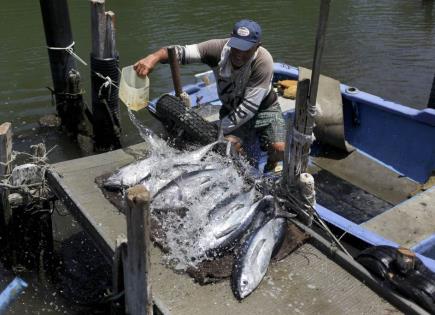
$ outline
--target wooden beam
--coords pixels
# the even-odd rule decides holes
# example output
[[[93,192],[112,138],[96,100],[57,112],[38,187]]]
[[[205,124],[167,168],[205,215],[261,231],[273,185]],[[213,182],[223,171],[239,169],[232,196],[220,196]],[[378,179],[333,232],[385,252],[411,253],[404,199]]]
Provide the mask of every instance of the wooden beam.
[[[105,4],[105,0],[90,0],[91,6],[91,22],[92,44],[92,52],[95,58],[102,58],[104,53],[106,27]]]
[[[111,11],[105,12],[106,22],[105,44],[104,51],[104,58],[115,58],[116,56],[116,38],[115,33],[116,35],[115,22],[115,13]]]
[[[127,225],[127,238],[128,242],[127,249],[127,254],[124,261],[125,294],[127,313],[133,315],[153,314],[150,275],[150,223],[149,212],[150,194],[143,185],[137,185],[127,190],[127,200],[128,208],[126,213]]]

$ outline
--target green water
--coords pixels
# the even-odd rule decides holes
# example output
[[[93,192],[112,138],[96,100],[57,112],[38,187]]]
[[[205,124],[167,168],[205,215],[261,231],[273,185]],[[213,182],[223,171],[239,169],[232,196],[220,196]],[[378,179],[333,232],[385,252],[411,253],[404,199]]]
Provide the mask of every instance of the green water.
[[[422,108],[426,106],[435,69],[435,43],[434,20],[435,12],[433,1],[386,0],[382,1],[350,0],[332,0],[322,69],[323,73],[362,90],[411,107]],[[106,2],[106,9],[114,11],[117,17],[117,45],[120,55],[120,66],[130,65],[140,58],[162,46],[175,43],[193,43],[215,37],[227,37],[235,20],[249,18],[257,20],[263,27],[263,44],[272,54],[275,60],[293,65],[311,66],[317,23],[319,1],[308,0],[286,1],[264,1],[252,0],[208,2],[187,0],[177,1],[163,1],[114,0]],[[39,1],[3,1],[0,13],[0,121],[12,121],[15,135],[15,148],[25,150],[31,143],[45,141],[48,146],[59,144],[51,158],[57,161],[78,156],[76,146],[71,144],[69,139],[56,132],[39,130],[37,122],[40,116],[54,112],[47,86],[52,86],[39,5]],[[88,1],[69,1],[71,20],[76,50],[83,59],[89,61],[90,41],[90,10]],[[151,75],[151,96],[155,97],[171,88],[169,67],[161,64]],[[123,108],[122,116],[124,144],[136,143],[139,139]],[[182,84],[193,82],[193,74],[208,69],[200,64],[182,67]],[[85,100],[90,101],[90,86],[89,68],[78,64],[88,93]],[[145,110],[138,115],[146,123],[155,124]]]
[[[435,71],[435,33],[434,22],[435,14],[434,1],[387,0],[379,1],[355,0],[333,0],[331,8],[322,68],[323,73],[367,92],[416,108],[425,108]],[[115,11],[117,18],[117,46],[120,56],[120,67],[130,65],[140,58],[164,45],[193,43],[209,39],[228,36],[235,21],[242,18],[256,19],[263,26],[263,45],[272,53],[274,60],[297,66],[311,67],[317,23],[319,0],[271,1],[248,0],[207,2],[191,0],[172,1],[106,0],[106,10]],[[60,132],[43,130],[38,127],[38,118],[54,111],[47,87],[52,85],[39,5],[39,1],[3,1],[0,13],[0,122],[12,121],[14,129],[14,150],[27,151],[30,144],[44,142],[50,147],[58,145],[51,157],[51,162],[78,157],[79,153],[75,144]],[[89,62],[90,42],[90,11],[89,2],[84,0],[70,0],[69,5],[76,52],[85,60]],[[155,97],[172,88],[169,67],[161,64],[151,75],[151,97]],[[122,105],[123,142],[126,146],[135,143],[141,139],[129,120],[125,109]],[[68,313],[65,308],[58,312],[45,301],[35,302],[40,296],[30,301],[22,298],[19,304],[34,303],[32,307],[23,309],[37,309],[40,314]],[[183,85],[193,81],[193,74],[207,70],[207,66],[192,65],[181,68]],[[90,102],[90,83],[89,68],[78,64],[87,92],[85,99]],[[137,114],[146,124],[155,126],[157,122],[144,110]]]

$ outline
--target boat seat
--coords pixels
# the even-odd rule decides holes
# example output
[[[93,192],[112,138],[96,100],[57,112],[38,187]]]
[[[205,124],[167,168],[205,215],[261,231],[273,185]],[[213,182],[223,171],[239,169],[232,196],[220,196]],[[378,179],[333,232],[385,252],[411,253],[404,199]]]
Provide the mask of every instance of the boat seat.
[[[399,204],[387,211],[362,224],[362,226],[376,233],[385,238],[395,242],[406,248],[411,248],[426,239],[435,234],[435,205],[432,200],[435,200],[435,186]]]

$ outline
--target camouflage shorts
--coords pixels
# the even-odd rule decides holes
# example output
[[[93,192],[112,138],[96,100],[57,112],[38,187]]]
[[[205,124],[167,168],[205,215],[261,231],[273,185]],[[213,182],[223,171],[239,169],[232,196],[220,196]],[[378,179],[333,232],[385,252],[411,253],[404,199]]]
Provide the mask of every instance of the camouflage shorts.
[[[261,150],[266,151],[272,143],[281,142],[285,142],[285,133],[286,127],[284,118],[278,102],[262,110],[260,109],[253,118],[236,130],[230,133],[242,139],[243,145],[246,142],[251,142],[246,138],[252,138],[254,130],[256,136],[259,138]]]

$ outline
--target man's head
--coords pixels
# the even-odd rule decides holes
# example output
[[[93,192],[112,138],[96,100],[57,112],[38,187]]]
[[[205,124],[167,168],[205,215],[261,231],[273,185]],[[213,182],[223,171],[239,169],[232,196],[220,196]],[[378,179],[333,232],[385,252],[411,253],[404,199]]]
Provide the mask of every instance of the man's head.
[[[254,21],[245,19],[237,22],[234,26],[232,34],[228,44],[231,48],[231,52],[230,55],[232,64],[237,68],[242,66],[252,57],[256,50],[261,44],[261,28],[259,24]]]

